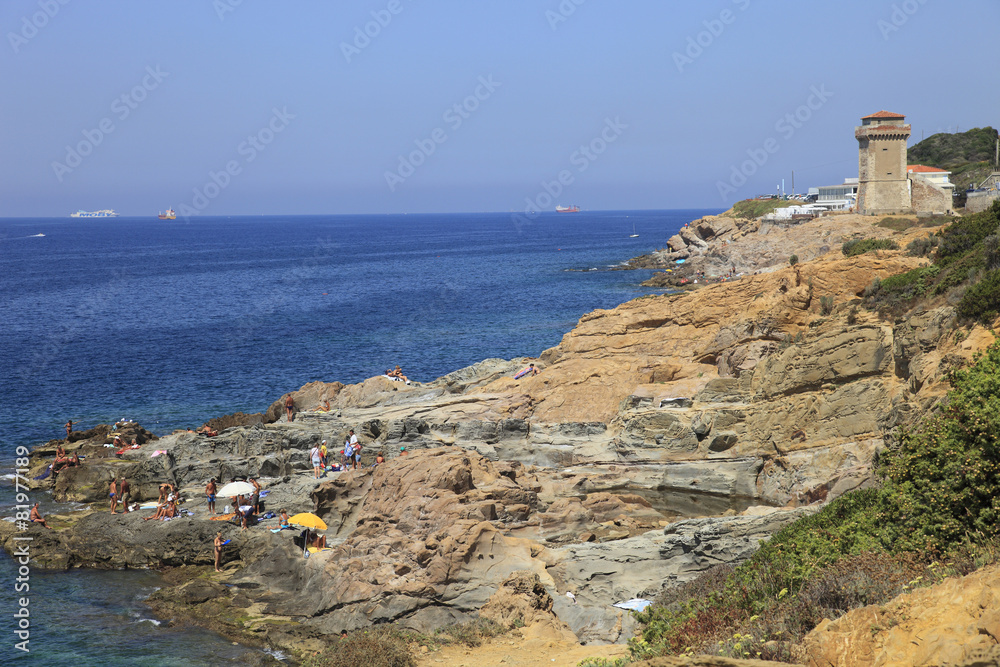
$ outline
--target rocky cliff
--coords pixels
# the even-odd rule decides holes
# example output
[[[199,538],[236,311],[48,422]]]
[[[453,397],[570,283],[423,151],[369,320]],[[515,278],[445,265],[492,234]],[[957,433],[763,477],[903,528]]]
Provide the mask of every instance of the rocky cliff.
[[[379,376],[355,385],[315,382],[292,394],[297,416],[287,423],[283,396],[261,415],[220,420],[218,436],[178,433],[158,439],[139,431],[141,447],[112,457],[104,430],[81,437],[69,445],[92,453],[83,466],[34,483],[60,500],[102,504],[111,477],[128,476],[137,500],[155,499],[160,481],[177,483],[192,515],[164,523],[102,513],[56,517],[57,532],[33,526],[38,562],[55,566],[135,567],[178,566],[189,573],[155,599],[160,608],[194,617],[298,651],[321,647],[325,637],[387,620],[423,630],[473,617],[512,572],[530,572],[553,597],[553,611],[581,641],[622,641],[630,635],[632,617],[609,605],[691,579],[712,565],[742,561],[772,532],[829,499],[870,482],[873,461],[897,426],[913,421],[943,396],[945,371],[965,364],[994,338],[982,328],[961,326],[946,298],[898,321],[883,320],[855,307],[870,281],[920,266],[925,260],[890,250],[843,258],[834,239],[885,234],[861,216],[836,216],[836,235],[824,219],[799,224],[795,247],[807,247],[796,266],[775,262],[756,273],[689,292],[650,296],[586,315],[557,345],[534,360],[542,373],[515,380],[512,375],[530,360],[490,359],[427,383],[409,385]],[[314,511],[326,521],[329,549],[305,558],[290,532],[245,531],[207,519],[202,492],[208,478],[262,477],[268,510]],[[791,240],[785,231],[750,222],[702,220],[692,226],[700,253],[758,267],[788,251]],[[324,438],[335,452],[351,427],[361,438],[363,468],[313,480],[307,451]],[[222,556],[229,572],[201,581],[211,560],[211,538],[220,530],[233,540]],[[56,442],[37,450],[32,474],[40,473]],[[14,526],[0,522],[0,539],[11,550]],[[369,468],[380,451],[388,462]]]

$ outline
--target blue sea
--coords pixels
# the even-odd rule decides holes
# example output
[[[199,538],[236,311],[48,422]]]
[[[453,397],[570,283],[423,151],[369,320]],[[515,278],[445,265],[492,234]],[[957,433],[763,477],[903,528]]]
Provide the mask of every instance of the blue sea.
[[[285,393],[313,380],[357,382],[398,364],[410,378],[425,382],[488,357],[535,356],[555,344],[589,311],[613,306],[651,291],[638,285],[651,272],[610,270],[630,258],[660,248],[684,223],[716,210],[546,213],[519,227],[507,213],[413,215],[214,217],[167,221],[145,218],[83,219],[0,219],[0,460],[0,475],[12,472],[14,449],[62,436],[66,420],[79,421],[78,429],[129,417],[160,435],[235,411],[258,412]],[[246,650],[211,634],[156,625],[140,602],[158,580],[153,573],[32,573],[32,652],[24,662],[93,664],[206,665],[241,659]],[[1,662],[13,655],[13,582],[0,596]],[[17,566],[6,556],[0,557],[0,579],[12,582]],[[9,515],[11,485],[5,480],[0,510]]]

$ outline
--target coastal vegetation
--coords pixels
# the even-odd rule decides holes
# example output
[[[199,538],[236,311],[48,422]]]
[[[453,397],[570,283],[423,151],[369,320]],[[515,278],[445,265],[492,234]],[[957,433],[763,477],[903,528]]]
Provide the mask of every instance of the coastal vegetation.
[[[733,206],[729,213],[723,215],[731,214],[733,218],[748,220],[752,220],[772,212],[776,209],[799,204],[800,202],[793,200],[784,200],[775,198],[773,199],[748,199],[736,202]]]
[[[898,244],[890,239],[870,238],[865,238],[861,239],[854,239],[847,241],[842,244],[842,254],[847,257],[855,256],[874,251],[886,249],[891,250],[898,249]]]
[[[950,373],[952,387],[942,409],[911,430],[902,430],[897,448],[886,453],[878,469],[879,486],[845,494],[814,515],[801,519],[776,533],[752,558],[738,567],[719,567],[659,597],[655,604],[637,615],[643,630],[629,645],[633,659],[693,652],[723,653],[729,656],[792,660],[792,647],[823,618],[836,618],[852,608],[884,602],[913,587],[931,584],[953,574],[965,574],[1000,558],[1000,445],[994,435],[1000,428],[1000,343],[993,344],[969,369]]]
[[[1000,248],[998,242],[1000,231],[1000,202],[995,202],[988,210],[960,218],[934,235],[916,239],[907,246],[907,253],[916,256],[929,256],[933,264],[883,279],[875,279],[864,291],[863,306],[885,314],[900,314],[922,299],[951,294],[958,303],[957,311],[960,316],[971,321],[990,322],[1000,310],[1000,273]],[[844,253],[848,250],[845,242]]]
[[[393,624],[383,624],[356,630],[330,642],[325,649],[306,657],[302,663],[303,667],[355,667],[359,665],[369,665],[373,667],[411,667],[416,664],[413,648],[424,647],[431,650],[450,645],[460,645],[472,648],[478,647],[486,640],[501,636],[513,629],[486,618],[480,618],[471,622],[445,626],[430,634],[420,633],[405,629]]]
[[[955,185],[957,191],[962,191],[979,183],[990,173],[994,157],[998,131],[992,127],[976,128],[960,133],[937,133],[917,143],[907,151],[907,159],[909,164],[920,164],[951,171],[950,179]]]

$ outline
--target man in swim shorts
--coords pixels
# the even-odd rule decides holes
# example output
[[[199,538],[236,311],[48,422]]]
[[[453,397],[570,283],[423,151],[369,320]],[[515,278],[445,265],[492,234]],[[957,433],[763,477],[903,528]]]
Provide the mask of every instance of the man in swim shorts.
[[[124,513],[128,513],[128,502],[130,498],[130,486],[124,475],[121,479],[119,486],[119,491],[120,501],[124,506]]]
[[[38,508],[40,502],[36,502],[30,512],[29,516],[29,520],[34,523],[39,523],[48,529],[52,529],[47,524],[43,516],[42,517]]]
[[[109,493],[111,514],[117,514],[116,509],[118,503],[117,500],[117,490],[115,477],[111,479]]]
[[[215,478],[211,478],[206,487],[205,492],[208,499],[208,507],[211,514],[216,515],[215,502],[217,491],[216,482]]]
[[[285,405],[287,416],[287,421],[292,422],[294,418],[294,400],[291,394],[286,397]]]

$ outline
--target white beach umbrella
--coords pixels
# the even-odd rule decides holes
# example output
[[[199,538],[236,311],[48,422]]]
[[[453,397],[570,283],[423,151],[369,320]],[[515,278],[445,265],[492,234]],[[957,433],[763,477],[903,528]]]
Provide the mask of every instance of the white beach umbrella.
[[[250,495],[255,492],[255,488],[251,483],[240,481],[225,484],[218,492],[218,496],[225,498],[243,495]]]

